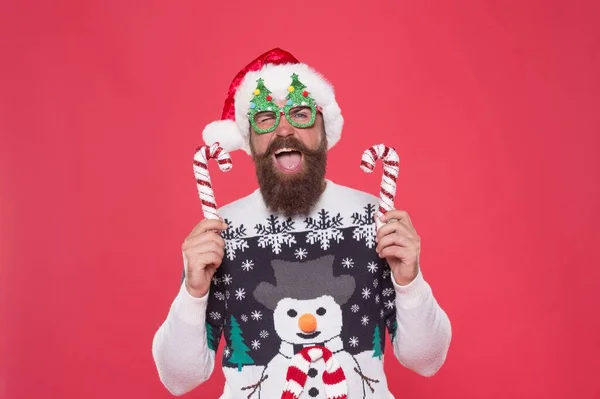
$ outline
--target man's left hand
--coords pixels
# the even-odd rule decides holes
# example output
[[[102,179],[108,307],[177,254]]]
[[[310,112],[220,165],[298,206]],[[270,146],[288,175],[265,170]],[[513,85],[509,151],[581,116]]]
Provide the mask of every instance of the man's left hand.
[[[394,278],[397,284],[402,285],[406,285],[413,281],[418,274],[421,240],[414,228],[407,212],[403,210],[394,210],[387,211],[380,219],[384,224],[379,230],[377,234],[377,245],[376,250],[381,258],[385,258],[390,266]]]

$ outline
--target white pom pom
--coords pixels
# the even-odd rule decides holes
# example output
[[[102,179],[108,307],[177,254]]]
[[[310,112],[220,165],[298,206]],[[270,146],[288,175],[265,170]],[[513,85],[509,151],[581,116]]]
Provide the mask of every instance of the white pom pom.
[[[211,145],[218,141],[226,151],[230,152],[241,149],[249,153],[249,148],[246,137],[240,131],[236,123],[231,120],[220,120],[209,123],[204,129],[202,135],[204,141],[206,145]]]

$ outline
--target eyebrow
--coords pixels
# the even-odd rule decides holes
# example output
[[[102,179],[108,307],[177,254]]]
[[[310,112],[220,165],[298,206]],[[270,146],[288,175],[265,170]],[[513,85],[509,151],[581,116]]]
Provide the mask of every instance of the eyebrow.
[[[300,110],[306,109],[310,109],[310,107],[308,106],[295,106],[290,109],[290,112]]]

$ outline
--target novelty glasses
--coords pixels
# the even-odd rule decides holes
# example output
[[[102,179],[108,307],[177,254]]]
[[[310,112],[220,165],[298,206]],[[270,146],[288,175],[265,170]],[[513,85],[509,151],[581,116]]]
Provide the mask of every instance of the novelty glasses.
[[[261,134],[269,133],[275,130],[279,124],[283,115],[291,125],[298,128],[305,128],[313,126],[316,119],[317,109],[314,99],[311,98],[306,90],[306,86],[299,81],[297,74],[292,74],[292,84],[288,88],[287,103],[282,107],[278,106],[273,100],[271,93],[266,87],[262,78],[257,80],[257,88],[253,91],[254,97],[250,103],[248,113],[249,121],[256,133]]]

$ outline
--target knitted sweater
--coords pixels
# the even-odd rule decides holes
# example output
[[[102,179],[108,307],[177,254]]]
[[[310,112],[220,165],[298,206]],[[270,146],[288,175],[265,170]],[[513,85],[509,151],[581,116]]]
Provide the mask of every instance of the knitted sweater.
[[[292,357],[306,346],[321,345],[330,350],[344,372],[349,399],[370,398],[394,398],[388,388],[383,365],[386,329],[390,336],[394,354],[402,365],[424,376],[432,376],[444,363],[451,339],[450,321],[435,299],[421,271],[413,282],[405,286],[397,285],[386,262],[375,251],[376,228],[373,218],[378,202],[377,197],[327,181],[327,188],[308,217],[286,218],[268,211],[259,190],[220,209],[219,213],[229,225],[223,235],[226,245],[225,257],[213,280],[208,294],[201,298],[192,297],[182,283],[165,320],[156,333],[153,342],[153,355],[161,381],[172,394],[180,395],[190,391],[206,381],[213,372],[216,353],[223,333],[225,346],[221,360],[226,381],[221,399],[239,398],[268,399],[280,398],[286,383],[286,375]],[[324,361],[312,363],[300,398],[326,398],[323,382]]]

